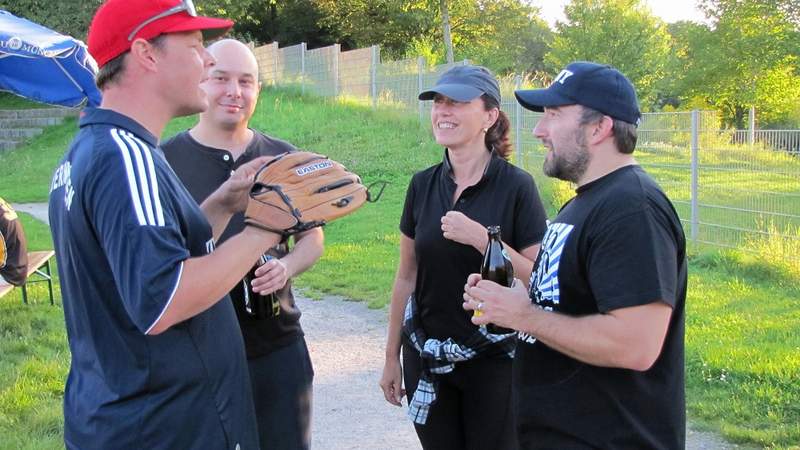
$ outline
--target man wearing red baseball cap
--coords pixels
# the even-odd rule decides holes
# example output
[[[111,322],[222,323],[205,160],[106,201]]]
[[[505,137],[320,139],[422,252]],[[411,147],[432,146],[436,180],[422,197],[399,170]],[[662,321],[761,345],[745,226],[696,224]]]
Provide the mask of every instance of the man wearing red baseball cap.
[[[222,36],[233,24],[229,20],[198,17],[191,0],[109,0],[97,10],[88,33],[89,50],[101,67],[96,81],[104,96],[100,108],[86,108],[81,118],[79,131],[54,174],[51,186],[49,212],[59,270],[67,332],[72,358],[64,395],[65,441],[67,449],[258,449],[258,440],[244,348],[235,313],[226,295],[262,253],[279,242],[279,236],[249,226],[215,249],[215,243],[233,213],[243,210],[255,170],[265,162],[263,158],[240,168],[199,207],[174,174],[157,145],[162,130],[171,118],[203,111],[209,105],[199,85],[214,58],[203,47],[204,38]]]

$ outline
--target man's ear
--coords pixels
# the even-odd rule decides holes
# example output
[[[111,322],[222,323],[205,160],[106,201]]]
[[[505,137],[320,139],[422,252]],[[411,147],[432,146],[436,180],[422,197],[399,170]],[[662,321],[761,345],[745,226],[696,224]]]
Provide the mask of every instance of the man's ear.
[[[138,38],[132,43],[129,58],[130,62],[144,69],[142,70],[156,72],[157,70],[157,63],[158,59],[156,54],[157,50],[153,44],[144,39]]]
[[[587,138],[589,143],[596,145],[602,142],[606,139],[609,138],[613,139],[613,118],[604,115],[600,120],[591,125]]]

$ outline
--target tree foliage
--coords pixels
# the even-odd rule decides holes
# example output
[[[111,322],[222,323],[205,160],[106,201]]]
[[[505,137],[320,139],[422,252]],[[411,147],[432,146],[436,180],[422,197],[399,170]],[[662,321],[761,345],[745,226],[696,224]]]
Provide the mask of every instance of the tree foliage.
[[[477,1],[450,1],[455,6],[451,10],[451,19],[453,23],[454,43],[458,57],[470,59],[492,68],[500,74],[515,71],[531,71],[544,69],[544,55],[552,38],[552,33],[547,25],[539,16],[539,10],[517,0],[481,0]]]
[[[13,14],[44,26],[62,34],[68,35],[85,42],[90,22],[94,12],[102,2],[102,0],[61,0],[57,1],[41,0],[0,0],[0,8]]]
[[[701,5],[713,22],[710,26],[684,24],[671,28],[675,51],[670,64],[675,76],[670,88],[685,102],[701,101],[721,111],[726,123],[740,128],[744,127],[750,106],[756,106],[761,126],[800,125],[797,105],[800,101],[800,67],[797,62],[800,57],[800,37],[797,17],[793,15],[792,0],[702,0]]]
[[[640,102],[645,109],[652,109],[657,103],[656,83],[663,78],[669,50],[669,37],[665,25],[651,13],[641,0],[573,0],[565,9],[566,22],[557,23],[557,32],[550,50],[545,59],[552,71],[558,71],[570,62],[578,60],[593,61],[614,66],[630,78],[636,87]]]
[[[203,0],[197,2],[198,12],[206,15],[231,18],[235,22],[232,35],[243,40],[255,42],[261,44],[277,42],[282,46],[306,42],[310,48],[330,45],[336,42],[331,30],[323,25],[323,12],[318,6],[316,0]]]
[[[456,60],[467,59],[490,66],[498,71],[541,69],[543,53],[550,39],[551,33],[546,25],[538,16],[538,10],[519,0],[447,0],[452,37]],[[336,29],[337,39],[353,46],[381,45],[384,55],[391,57],[423,55],[431,64],[443,62],[445,58],[440,0],[316,0],[326,16],[321,23]]]
[[[709,19],[709,24],[681,22],[666,26],[649,11],[642,0],[572,0],[565,8],[566,20],[551,31],[528,0],[196,0],[200,14],[227,17],[236,22],[232,35],[262,45],[276,40],[282,47],[307,42],[309,49],[339,43],[346,49],[380,45],[384,59],[425,56],[430,65],[444,62],[445,51],[441,11],[443,1],[448,10],[456,60],[466,59],[489,67],[496,72],[556,72],[572,60],[590,60],[613,65],[632,78],[644,109],[704,107],[718,109],[727,124],[744,127],[748,109],[755,105],[760,127],[800,127],[800,0],[697,0]],[[91,17],[103,0],[0,0],[1,9],[85,41]]]
[[[429,18],[431,13],[425,9],[428,3],[400,0],[314,0],[322,14],[320,24],[331,29],[335,39],[346,48],[354,48],[380,45],[385,55],[395,57],[402,55],[409,44],[415,37],[425,33],[430,27]]]

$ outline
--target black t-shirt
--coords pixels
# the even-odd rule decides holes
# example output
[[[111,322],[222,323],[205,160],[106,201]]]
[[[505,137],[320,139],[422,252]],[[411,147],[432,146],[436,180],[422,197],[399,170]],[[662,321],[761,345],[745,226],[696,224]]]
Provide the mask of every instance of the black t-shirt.
[[[162,144],[168,162],[196,201],[200,204],[223,183],[227,180],[235,169],[260,156],[270,156],[296,150],[294,146],[284,141],[270,137],[259,132],[255,132],[252,140],[244,152],[234,161],[232,155],[226,150],[209,147],[199,143],[187,131],[179,134]],[[291,287],[291,279],[276,293],[281,305],[281,312],[276,316],[263,319],[258,319],[245,312],[244,288],[249,289],[250,295],[255,295],[248,284],[243,280],[231,290],[230,294],[239,322],[244,339],[247,357],[251,359],[264,355],[278,348],[286,345],[303,335],[299,322],[301,314],[295,303]],[[219,244],[243,230],[245,226],[243,212],[233,216],[219,240]],[[268,253],[277,258],[285,256],[289,251],[288,243],[284,242],[270,249]]]
[[[13,285],[20,286],[24,283],[27,277],[27,270],[28,264],[26,238],[20,222],[16,213],[10,205],[0,197],[0,276],[9,283]]]
[[[684,449],[685,433],[684,377],[684,309],[687,279],[684,234],[678,216],[669,200],[653,180],[638,166],[626,166],[579,188],[576,197],[566,204],[548,227],[531,281],[531,300],[543,308],[572,316],[595,314],[662,300],[672,306],[673,312],[661,354],[650,369],[643,372],[585,364],[556,351],[528,335],[520,334],[514,366],[514,394],[521,448]]]
[[[479,272],[482,262],[482,254],[473,247],[444,238],[441,229],[441,218],[449,211],[458,211],[485,226],[500,225],[502,240],[518,251],[541,242],[546,226],[546,215],[534,182],[530,174],[512,165],[494,153],[480,181],[464,190],[457,201],[453,201],[457,186],[453,178],[446,150],[443,162],[414,175],[409,186],[400,225],[401,232],[415,241],[416,260],[418,269],[415,290],[422,325],[429,338],[444,339],[451,337],[462,343],[475,332],[475,327],[470,320],[471,313],[462,309],[463,288],[469,274]]]

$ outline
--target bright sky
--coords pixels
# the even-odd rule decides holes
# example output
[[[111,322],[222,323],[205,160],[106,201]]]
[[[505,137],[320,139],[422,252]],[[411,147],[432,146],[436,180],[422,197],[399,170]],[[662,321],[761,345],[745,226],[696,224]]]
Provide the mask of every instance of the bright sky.
[[[675,22],[681,20],[690,20],[698,22],[702,22],[706,20],[704,15],[696,7],[697,0],[645,0],[645,3],[650,7],[654,14],[663,20],[668,23]],[[540,7],[544,18],[552,27],[557,20],[564,20],[563,8],[565,4],[569,3],[569,0],[529,0],[532,5]]]

